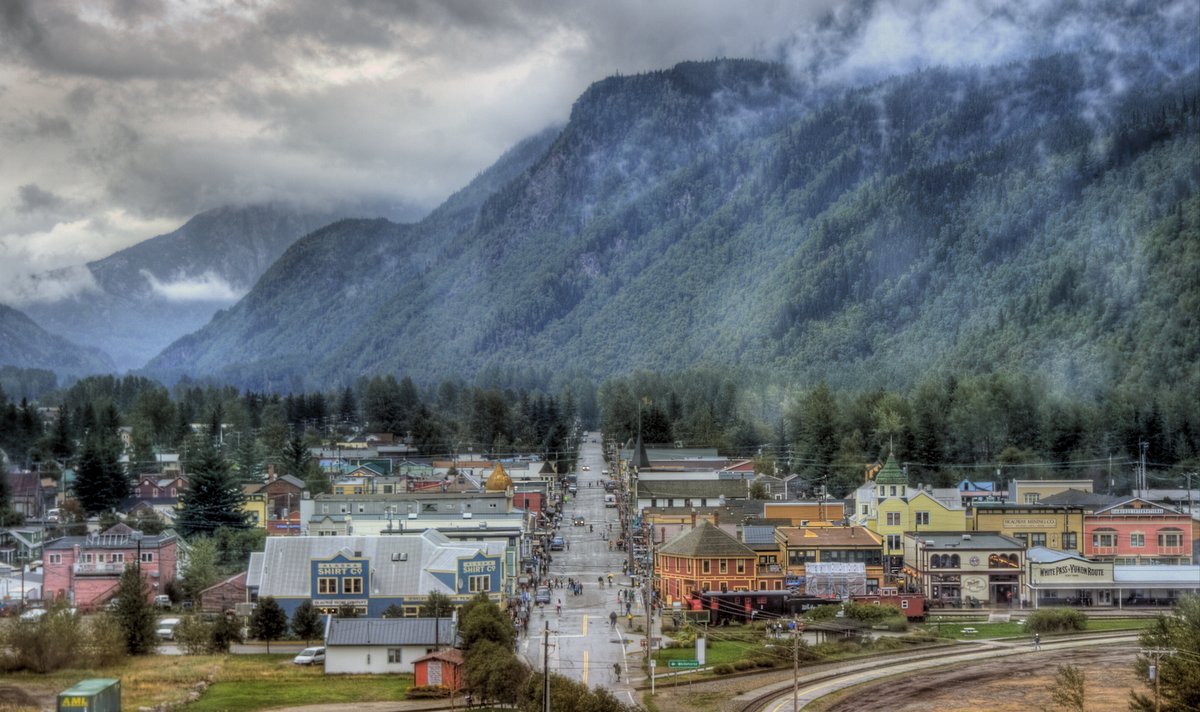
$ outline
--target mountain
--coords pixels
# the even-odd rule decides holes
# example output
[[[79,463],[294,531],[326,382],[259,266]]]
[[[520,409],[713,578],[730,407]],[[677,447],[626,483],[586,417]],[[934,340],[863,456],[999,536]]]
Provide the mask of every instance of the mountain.
[[[1042,373],[1058,387],[1076,389],[1200,383],[1200,290],[1196,267],[1200,262],[1200,114],[1195,57],[1181,64],[1144,54],[1115,55],[1099,48],[988,67],[927,69],[865,86],[818,90],[798,81],[781,65],[742,60],[683,63],[669,70],[603,79],[578,98],[566,127],[523,145],[416,226],[348,220],[317,231],[292,246],[243,299],[203,328],[169,346],[148,366],[152,373],[210,375],[249,387],[298,388],[346,383],[360,374],[403,372],[427,380],[494,370],[583,371],[599,378],[640,368],[670,370],[702,365],[760,369],[790,378],[864,387],[908,385],[930,371],[974,372],[1010,369]]]
[[[284,251],[300,237],[343,216],[344,212],[306,211],[279,203],[241,207],[224,207],[201,213],[171,233],[151,238],[86,266],[86,288],[63,300],[30,302],[22,307],[48,330],[70,336],[81,343],[107,351],[120,369],[138,368],[169,343],[207,323],[218,309],[234,304]],[[50,274],[43,279],[54,280],[67,276]]]
[[[113,363],[105,354],[96,349],[83,347],[44,330],[26,315],[12,308],[0,305],[0,366],[46,369],[69,375],[79,375],[113,371]]]

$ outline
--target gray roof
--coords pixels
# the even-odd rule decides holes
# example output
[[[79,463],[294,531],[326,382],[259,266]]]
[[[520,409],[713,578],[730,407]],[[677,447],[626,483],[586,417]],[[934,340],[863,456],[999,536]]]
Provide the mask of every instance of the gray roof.
[[[327,634],[325,646],[398,645],[418,645],[453,644],[456,633],[456,621],[452,618],[331,618]],[[435,622],[438,630],[435,636]]]
[[[1091,508],[1107,506],[1121,500],[1118,497],[1072,489],[1068,489],[1040,499],[1040,503],[1049,505],[1072,506]]]
[[[744,525],[742,528],[742,542],[747,545],[767,544],[776,545],[775,534],[775,527],[771,525]]]
[[[976,532],[938,533],[920,532],[917,536],[930,549],[954,549],[973,550],[986,549],[1009,550],[1022,550],[1026,548],[1025,544],[1013,538],[994,532]],[[906,536],[913,534],[906,532]]]
[[[1091,561],[1074,552],[1060,550],[1039,546],[1029,547],[1026,557],[1031,563],[1052,563],[1069,559],[1089,562]]]
[[[723,495],[727,498],[747,498],[747,483],[742,480],[705,480],[682,479],[676,480],[639,481],[637,488],[638,499],[659,498],[716,498]]]
[[[726,532],[706,521],[701,521],[696,527],[673,538],[658,548],[655,552],[661,554],[693,557],[700,556],[727,556],[750,557],[757,556],[754,551]]]
[[[453,541],[440,532],[430,529],[420,533],[383,536],[290,536],[268,537],[262,556],[261,575],[256,572],[257,561],[253,555],[248,575],[248,587],[258,580],[260,597],[308,597],[312,594],[310,561],[331,558],[340,553],[369,560],[371,569],[371,595],[426,595],[433,591],[456,596],[455,591],[437,578],[433,572],[454,572],[458,559],[472,556],[481,550],[490,556],[504,557],[507,544],[503,539],[488,539],[480,541]]]

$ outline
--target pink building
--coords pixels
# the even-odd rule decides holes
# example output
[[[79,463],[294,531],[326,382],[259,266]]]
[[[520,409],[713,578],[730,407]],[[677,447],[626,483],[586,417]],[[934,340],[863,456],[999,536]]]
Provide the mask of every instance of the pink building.
[[[149,597],[165,592],[167,584],[175,579],[177,560],[177,540],[174,534],[147,535],[143,536],[123,524],[119,524],[102,533],[63,537],[45,544],[43,598],[66,598],[82,610],[90,610],[102,606],[115,594],[121,576],[126,566],[138,561],[142,576],[149,583]]]
[[[1192,526],[1190,516],[1170,507],[1134,497],[1097,510],[1084,518],[1084,555],[1089,558],[1125,565],[1136,564],[1186,565],[1192,564]]]

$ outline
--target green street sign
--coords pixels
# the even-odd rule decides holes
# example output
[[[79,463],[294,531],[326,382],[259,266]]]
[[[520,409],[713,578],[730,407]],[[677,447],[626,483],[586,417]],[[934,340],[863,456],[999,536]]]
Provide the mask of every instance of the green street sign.
[[[695,659],[673,659],[668,661],[668,666],[671,668],[699,668],[699,661]]]

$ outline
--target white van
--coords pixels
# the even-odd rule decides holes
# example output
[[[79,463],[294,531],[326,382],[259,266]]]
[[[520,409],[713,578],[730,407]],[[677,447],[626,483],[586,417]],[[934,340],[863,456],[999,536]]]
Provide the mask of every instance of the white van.
[[[604,502],[606,508],[615,508],[617,505],[616,494],[606,494]]]
[[[156,634],[159,639],[166,640],[174,640],[174,632],[175,628],[180,622],[180,618],[165,618],[159,621]]]

